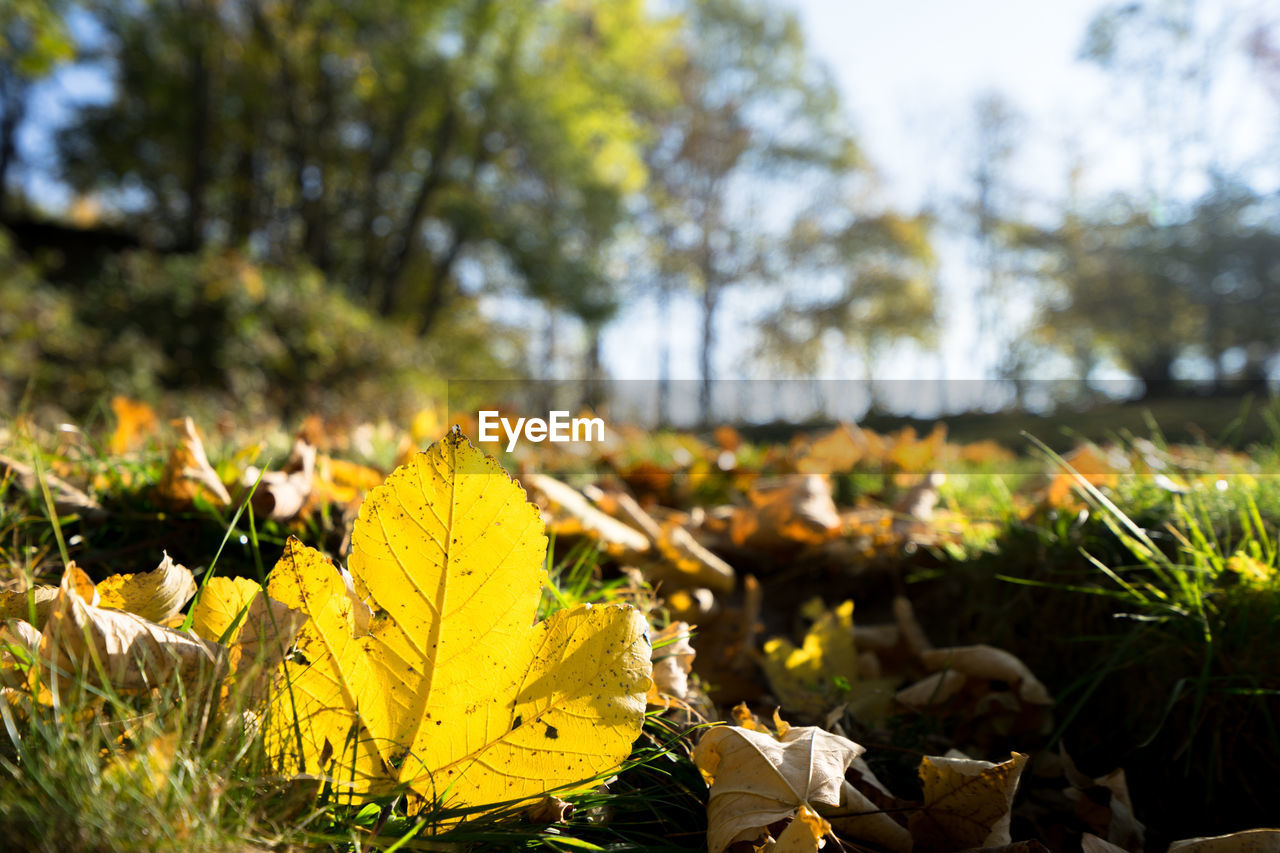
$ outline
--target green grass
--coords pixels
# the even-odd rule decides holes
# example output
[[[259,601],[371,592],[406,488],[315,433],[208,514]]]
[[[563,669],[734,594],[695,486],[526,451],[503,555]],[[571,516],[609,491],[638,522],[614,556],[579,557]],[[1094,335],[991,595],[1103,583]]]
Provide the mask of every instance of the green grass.
[[[1144,434],[1116,432],[1128,458],[1145,473],[1122,476],[1106,488],[1084,490],[1081,504],[1051,507],[1036,498],[1061,461],[1023,457],[1012,463],[957,466],[939,492],[951,537],[903,561],[902,579],[934,644],[987,643],[1013,651],[1027,663],[1058,699],[1053,730],[1029,748],[1049,748],[1060,737],[1084,770],[1097,776],[1123,765],[1141,817],[1154,824],[1148,847],[1175,837],[1237,830],[1263,822],[1280,768],[1280,463],[1280,434],[1245,457],[1220,455],[1211,445],[1173,446],[1149,426]],[[606,789],[574,796],[575,811],[565,825],[532,825],[513,808],[477,817],[438,804],[410,816],[403,796],[386,795],[368,804],[348,804],[337,791],[270,765],[259,738],[196,686],[173,683],[146,697],[121,697],[72,680],[60,708],[3,706],[5,728],[0,737],[0,836],[30,849],[182,850],[306,849],[438,849],[451,843],[473,849],[644,850],[700,848],[705,842],[705,787],[688,757],[693,736],[652,715],[632,757]],[[111,458],[91,437],[38,434],[44,466],[73,461],[97,482],[109,516],[94,525],[52,513],[44,498],[0,480],[0,564],[5,577],[55,582],[66,554],[98,574],[152,568],[162,548],[198,572],[262,577],[291,533],[332,552],[340,535],[340,519],[318,515],[303,525],[284,525],[204,503],[175,514],[151,495],[165,460],[156,442],[125,460]],[[540,615],[578,603],[652,597],[593,546],[551,543]],[[951,721],[894,716],[886,731],[864,732],[875,760],[898,791],[911,791],[918,754],[966,745]],[[732,474],[709,469],[670,492],[689,506],[724,500],[738,487]],[[896,488],[887,472],[866,469],[835,478],[837,498],[846,506],[868,493],[891,499]],[[150,774],[146,757],[173,746],[165,774]],[[766,447],[745,446],[739,458],[764,460]],[[679,443],[669,438],[651,444],[667,457]],[[229,442],[210,456],[227,460],[237,448]],[[282,456],[287,442],[276,439],[268,451]]]
[[[525,804],[508,804],[483,813],[434,803],[409,815],[403,791],[353,805],[339,790],[273,765],[258,734],[263,725],[245,723],[244,709],[220,704],[213,681],[171,681],[142,696],[118,694],[85,673],[62,673],[56,677],[57,704],[38,701],[46,684],[19,685],[0,706],[0,836],[14,849],[120,851],[290,849],[325,850],[549,849],[661,850],[702,845],[705,832],[705,787],[691,762],[685,733],[653,714],[631,757],[594,792],[568,796],[575,809],[565,825],[535,825],[520,815]],[[272,522],[263,526],[243,504],[234,513],[205,503],[177,515],[149,504],[148,489],[158,478],[162,460],[153,454],[116,470],[110,486],[114,511],[88,542],[75,518],[59,518],[50,504],[9,484],[0,491],[0,546],[9,576],[54,583],[62,563],[58,539],[69,542],[72,557],[94,556],[149,531],[146,541],[155,546],[158,528],[176,527],[184,533],[185,552],[201,562],[202,579],[228,571],[261,579],[281,549],[286,531]],[[574,603],[611,600],[627,579],[603,580],[595,548],[577,547],[557,560],[549,553],[542,614]],[[32,664],[26,649],[12,646],[9,651]]]

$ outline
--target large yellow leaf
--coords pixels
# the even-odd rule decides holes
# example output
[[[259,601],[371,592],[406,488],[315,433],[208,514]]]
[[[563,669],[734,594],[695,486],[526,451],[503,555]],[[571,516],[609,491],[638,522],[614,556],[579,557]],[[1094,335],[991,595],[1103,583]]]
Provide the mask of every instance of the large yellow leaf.
[[[503,470],[456,431],[397,470],[367,497],[354,528],[350,564],[355,594],[349,595],[341,577],[318,553],[293,544],[271,577],[268,595],[312,617],[298,639],[299,658],[285,666],[291,691],[281,691],[268,738],[280,753],[297,758],[304,772],[318,772],[333,760],[332,774],[368,791],[403,781],[424,798],[479,805],[540,796],[548,790],[584,781],[617,765],[628,753],[642,726],[651,663],[643,616],[628,606],[578,606],[535,624],[546,541],[537,511]],[[360,623],[359,601],[374,610],[366,630]]]

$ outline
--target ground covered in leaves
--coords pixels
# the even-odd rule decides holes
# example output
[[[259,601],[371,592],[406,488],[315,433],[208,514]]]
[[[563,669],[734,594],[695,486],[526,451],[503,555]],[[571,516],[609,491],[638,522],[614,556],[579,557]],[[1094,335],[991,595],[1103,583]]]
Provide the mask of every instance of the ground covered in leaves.
[[[4,426],[0,456],[0,668],[4,733],[0,741],[0,834],[25,849],[458,849],[965,850],[1280,850],[1280,832],[1268,832],[1280,759],[1280,578],[1277,574],[1280,454],[1268,444],[1243,453],[1128,436],[1067,452],[947,441],[945,429],[880,433],[852,425],[798,432],[787,442],[753,443],[728,426],[703,434],[612,430],[602,445],[473,446],[476,423],[426,410],[407,427],[304,422],[297,431],[161,420],[145,404],[116,399],[111,422],[95,429],[18,419]]]

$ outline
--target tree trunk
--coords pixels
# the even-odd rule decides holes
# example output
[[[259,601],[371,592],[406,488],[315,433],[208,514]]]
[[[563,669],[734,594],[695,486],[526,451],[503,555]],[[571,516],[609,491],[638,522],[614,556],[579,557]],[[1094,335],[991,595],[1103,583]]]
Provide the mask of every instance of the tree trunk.
[[[0,85],[7,87],[3,94],[3,116],[0,120],[0,218],[7,213],[6,204],[9,172],[16,159],[16,132],[25,111],[25,87],[18,84],[15,79]],[[14,87],[14,92],[7,89],[10,84]]]
[[[701,339],[700,358],[701,387],[699,398],[700,420],[703,426],[709,426],[712,421],[712,388],[713,378],[711,360],[715,342],[715,316],[721,288],[712,275],[707,275],[703,297],[703,322]]]
[[[381,279],[382,288],[379,303],[379,313],[388,317],[394,310],[400,279],[416,243],[417,230],[430,201],[443,184],[447,161],[455,139],[457,119],[453,101],[447,90],[444,94],[446,102],[431,150],[431,163],[400,226],[398,243],[394,246]],[[422,325],[427,328],[434,321],[434,317],[424,317]],[[443,280],[437,278],[432,283],[437,289],[443,286]],[[454,255],[459,247],[455,243]],[[438,303],[442,296],[433,299]]]
[[[188,142],[187,208],[181,247],[186,251],[197,251],[202,247],[205,217],[205,194],[209,179],[208,147],[211,101],[209,70],[207,64],[206,36],[211,27],[207,8],[201,3],[196,17],[192,41],[188,48],[190,57],[191,117]]]

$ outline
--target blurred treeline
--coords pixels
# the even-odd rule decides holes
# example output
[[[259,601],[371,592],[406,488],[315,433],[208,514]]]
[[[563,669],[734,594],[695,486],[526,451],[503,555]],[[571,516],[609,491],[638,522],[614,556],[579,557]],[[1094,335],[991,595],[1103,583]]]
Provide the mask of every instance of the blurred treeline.
[[[602,330],[631,322],[626,307],[642,296],[655,299],[664,331],[691,295],[700,307],[699,374],[709,383],[728,290],[752,294],[760,370],[771,375],[815,371],[836,347],[871,376],[888,348],[906,339],[930,347],[939,328],[934,213],[887,208],[830,78],[808,55],[795,17],[764,0],[306,0],[10,0],[0,8],[0,361],[0,408],[47,402],[79,415],[116,392],[150,399],[180,391],[266,411],[402,409],[439,378],[505,376],[600,378]],[[990,144],[967,215],[997,298],[1014,289],[1036,303],[1034,323],[1008,342],[1000,373],[1018,383],[1054,353],[1084,377],[1106,359],[1143,378],[1165,381],[1188,352],[1210,362],[1215,382],[1262,381],[1280,344],[1280,232],[1274,199],[1221,174],[1200,200],[1157,218],[1145,199],[1073,205],[1053,221],[1025,221],[997,203],[1005,121],[995,109],[983,124]],[[73,200],[58,208],[43,198],[17,145],[25,125],[40,123],[40,94],[70,69],[109,94],[82,98],[57,128],[42,171]],[[1126,39],[1147,37],[1133,11],[1112,18],[1098,61]],[[670,336],[658,351],[634,354],[659,377],[671,374]]]

